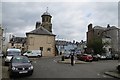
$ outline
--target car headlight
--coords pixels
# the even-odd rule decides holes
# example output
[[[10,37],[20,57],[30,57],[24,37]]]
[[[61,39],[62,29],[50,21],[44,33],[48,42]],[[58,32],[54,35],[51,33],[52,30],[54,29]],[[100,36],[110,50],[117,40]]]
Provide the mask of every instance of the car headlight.
[[[12,67],[12,70],[18,70],[18,68]]]
[[[12,70],[15,70],[15,67],[12,67]]]
[[[29,69],[33,69],[33,66],[30,66]]]

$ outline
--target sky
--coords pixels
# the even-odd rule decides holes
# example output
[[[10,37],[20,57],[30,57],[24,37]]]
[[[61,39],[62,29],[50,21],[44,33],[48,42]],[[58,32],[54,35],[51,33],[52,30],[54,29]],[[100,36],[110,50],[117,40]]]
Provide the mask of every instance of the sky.
[[[84,0],[84,2],[78,2],[78,0],[75,0],[73,3],[71,0],[66,2],[62,0],[63,1],[56,1],[52,0],[51,2],[47,1],[43,1],[39,2],[36,0],[34,2],[25,0],[24,1],[16,0],[11,0],[11,2],[8,2],[8,0],[4,0],[6,1],[2,1],[2,6],[0,6],[0,8],[2,8],[1,12],[2,16],[2,20],[0,20],[4,29],[5,32],[5,36],[8,38],[10,34],[14,35],[18,37],[24,37],[27,35],[24,33],[29,32],[35,29],[35,24],[37,21],[41,21],[41,15],[45,12],[47,7],[48,7],[48,12],[51,14],[52,18],[52,28],[53,34],[57,35],[56,36],[56,39],[61,39],[69,41],[73,41],[74,40],[79,42],[82,40],[86,41],[86,37],[87,27],[90,23],[92,23],[94,28],[94,26],[98,26],[107,27],[107,24],[111,24],[109,25],[118,27],[118,4],[117,0],[115,0],[113,3],[112,0],[101,0],[101,2],[100,2],[93,0],[91,3],[90,0]]]

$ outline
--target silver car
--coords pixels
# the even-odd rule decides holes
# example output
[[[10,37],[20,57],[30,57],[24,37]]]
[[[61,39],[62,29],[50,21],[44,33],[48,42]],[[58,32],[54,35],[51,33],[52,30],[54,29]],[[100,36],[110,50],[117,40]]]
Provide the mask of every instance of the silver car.
[[[8,65],[9,64],[11,59],[12,59],[13,56],[17,55],[21,55],[21,51],[22,50],[13,48],[11,49],[7,49],[7,51],[5,59],[5,65]]]

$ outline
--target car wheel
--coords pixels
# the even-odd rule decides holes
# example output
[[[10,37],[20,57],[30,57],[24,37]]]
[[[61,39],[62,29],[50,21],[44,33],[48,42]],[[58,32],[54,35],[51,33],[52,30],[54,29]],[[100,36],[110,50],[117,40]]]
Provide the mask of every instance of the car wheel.
[[[39,54],[38,57],[41,57]]]
[[[32,75],[33,73],[33,71],[30,71],[29,75]]]
[[[84,61],[87,62],[86,58]]]
[[[9,77],[12,78],[13,78],[13,75],[10,71],[9,69]]]
[[[92,62],[92,60],[89,61]]]
[[[117,68],[120,73],[120,64]]]
[[[29,57],[27,55],[24,56]]]
[[[5,62],[4,65],[7,66],[9,65]]]
[[[28,74],[30,75],[34,74],[32,73],[32,72]]]

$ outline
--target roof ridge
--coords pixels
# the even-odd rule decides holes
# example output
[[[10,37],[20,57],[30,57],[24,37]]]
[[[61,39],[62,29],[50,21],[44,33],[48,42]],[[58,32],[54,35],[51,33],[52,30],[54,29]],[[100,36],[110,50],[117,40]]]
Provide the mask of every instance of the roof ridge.
[[[31,34],[44,35],[55,35],[49,31],[42,26],[40,26],[40,27],[31,31],[25,34]]]

